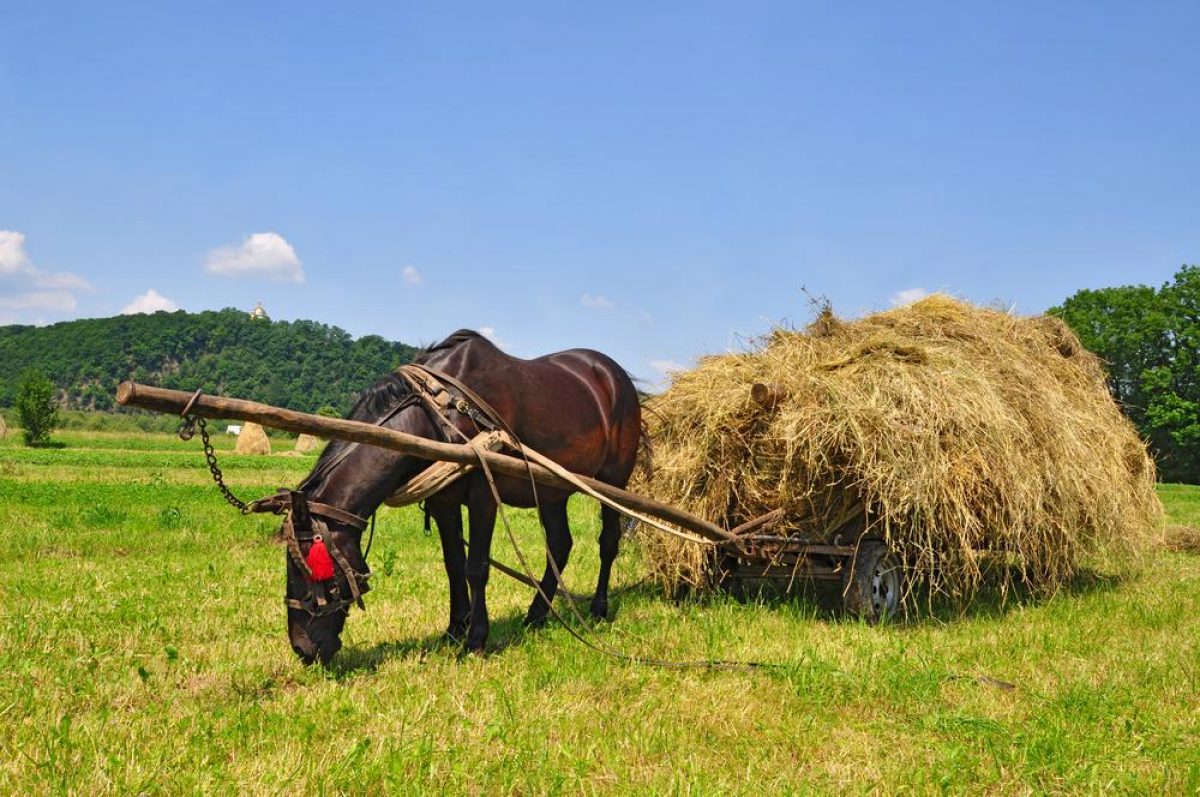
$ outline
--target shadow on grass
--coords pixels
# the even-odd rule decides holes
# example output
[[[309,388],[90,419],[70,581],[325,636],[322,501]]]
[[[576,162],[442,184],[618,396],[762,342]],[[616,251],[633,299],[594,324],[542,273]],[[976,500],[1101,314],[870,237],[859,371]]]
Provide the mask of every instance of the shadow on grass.
[[[1022,578],[1018,568],[1008,569],[1006,580],[1000,573],[993,574],[969,601],[955,600],[945,596],[930,596],[923,584],[915,588],[903,617],[889,624],[901,627],[919,627],[944,624],[969,619],[1000,619],[1017,608],[1040,605],[1055,597],[1080,597],[1114,591],[1124,583],[1124,576],[1084,568],[1070,581],[1053,593],[1032,590]],[[773,581],[747,581],[720,592],[685,596],[681,601],[703,603],[712,598],[730,597],[739,603],[764,605],[769,608],[786,606],[803,615],[827,622],[859,622],[844,611],[841,584],[836,582],[797,581],[789,591]]]
[[[444,634],[432,634],[422,638],[380,643],[370,646],[355,646],[342,649],[327,668],[334,677],[339,679],[376,671],[383,664],[391,659],[417,658],[420,662],[432,654],[453,651],[460,659],[468,656],[462,642],[448,639]],[[498,655],[528,639],[535,638],[539,630],[524,627],[524,612],[519,612],[500,619],[492,618],[485,655]],[[619,614],[623,602],[630,599],[656,599],[661,593],[644,580],[610,590],[608,623]],[[568,604],[565,596],[561,595],[556,598],[554,605],[560,616],[579,631],[579,620]],[[577,608],[590,627],[599,622],[591,619],[589,614],[590,596],[577,596]],[[552,624],[558,622],[552,615],[547,621]]]

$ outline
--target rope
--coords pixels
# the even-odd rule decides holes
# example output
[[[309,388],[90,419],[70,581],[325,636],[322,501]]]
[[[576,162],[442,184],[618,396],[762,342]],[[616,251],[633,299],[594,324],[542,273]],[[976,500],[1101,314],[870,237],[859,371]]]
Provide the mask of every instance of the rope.
[[[784,664],[750,661],[734,661],[714,659],[681,661],[631,655],[591,641],[575,630],[557,610],[538,582],[536,586],[537,592],[546,603],[549,611],[574,639],[594,651],[614,659],[640,665],[674,669],[706,669],[726,671],[749,671],[759,669],[782,669]],[[510,542],[522,566],[532,579],[532,574],[508,521],[492,472],[480,450],[473,445],[477,455]],[[561,584],[561,575],[555,566],[555,572]],[[548,556],[548,561],[554,566],[553,556]],[[579,612],[572,600],[571,605]]]

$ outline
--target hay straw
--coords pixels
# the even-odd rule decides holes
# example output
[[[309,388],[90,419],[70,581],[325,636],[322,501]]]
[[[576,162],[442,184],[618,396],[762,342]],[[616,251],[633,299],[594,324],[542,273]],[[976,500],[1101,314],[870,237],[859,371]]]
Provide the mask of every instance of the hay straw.
[[[695,369],[675,374],[669,389],[646,405],[655,450],[653,478],[640,477],[631,488],[731,527],[782,506],[787,516],[780,529],[814,540],[828,539],[835,517],[844,517],[848,505],[864,507],[868,535],[883,537],[933,595],[969,600],[993,569],[1006,589],[1016,577],[1039,591],[1051,591],[1073,577],[1085,557],[1100,556],[1111,562],[1129,561],[1162,537],[1162,510],[1154,489],[1155,469],[1134,429],[1109,396],[1101,364],[1060,320],[1044,317],[1024,318],[936,294],[914,304],[847,323],[826,309],[805,332],[777,328],[745,352],[704,357]],[[704,587],[712,574],[706,553],[697,546],[646,536],[655,575],[670,590],[685,582]],[[754,383],[778,385],[786,396],[771,409],[750,399]]]
[[[244,422],[242,428],[235,445],[235,454],[267,455],[271,454],[271,444],[262,425],[251,422]]]
[[[1167,527],[1165,534],[1164,544],[1167,550],[1181,553],[1200,554],[1200,529],[1191,526],[1179,525],[1172,525]]]

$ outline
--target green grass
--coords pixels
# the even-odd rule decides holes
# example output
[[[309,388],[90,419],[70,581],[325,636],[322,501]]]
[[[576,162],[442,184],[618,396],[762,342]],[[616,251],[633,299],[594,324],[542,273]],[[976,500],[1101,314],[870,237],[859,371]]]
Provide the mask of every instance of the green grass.
[[[446,622],[446,588],[436,536],[425,536],[417,509],[382,511],[371,561],[377,575],[366,613],[353,612],[334,667],[306,669],[295,660],[284,634],[283,553],[272,540],[277,518],[239,516],[224,504],[209,480],[197,439],[186,445],[163,435],[63,432],[61,449],[26,450],[11,438],[0,442],[0,524],[7,530],[0,556],[0,791],[26,794],[577,794],[1046,794],[1196,794],[1200,787],[1200,556],[1157,552],[1139,575],[1092,575],[1046,601],[985,603],[976,611],[876,629],[838,618],[824,593],[793,601],[738,602],[726,597],[675,606],[643,583],[639,551],[628,544],[616,567],[615,620],[587,632],[593,641],[628,653],[677,659],[722,658],[778,662],[781,668],[726,672],[653,668],[612,660],[581,646],[558,624],[531,635],[519,627],[531,591],[494,573],[489,594],[493,625],[490,654],[465,658],[437,642]],[[237,457],[226,451],[221,463],[234,490],[250,499],[300,481],[314,457]],[[597,566],[595,506],[581,499],[571,506],[576,545],[566,579],[573,591],[591,593]],[[1200,525],[1200,489],[1167,484],[1160,490],[1172,525]],[[538,533],[529,513],[513,513],[526,555],[537,559]],[[502,530],[497,529],[495,555],[516,563]]]

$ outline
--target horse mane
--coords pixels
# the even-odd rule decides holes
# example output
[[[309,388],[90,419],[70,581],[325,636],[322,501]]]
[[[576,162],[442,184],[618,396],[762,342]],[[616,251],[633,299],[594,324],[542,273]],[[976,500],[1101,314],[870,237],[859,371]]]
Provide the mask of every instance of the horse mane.
[[[388,412],[412,392],[408,383],[393,373],[389,373],[361,394],[346,417],[348,419],[373,423]],[[300,486],[300,490],[311,490],[326,474],[328,464],[351,443],[335,438],[328,443],[315,464],[313,469]]]
[[[363,392],[358,398],[346,418],[370,423],[378,420],[411,394],[411,388],[408,382],[393,373],[389,373]],[[300,486],[300,490],[311,490],[323,479],[330,465],[350,443],[336,438],[328,442],[309,475]],[[419,364],[433,354],[451,349],[466,342],[476,340],[487,341],[486,337],[475,331],[461,328],[440,342],[419,350],[412,360]]]
[[[430,356],[436,353],[449,350],[467,342],[475,340],[487,341],[486,337],[477,331],[466,329],[459,329],[440,342],[420,349],[414,357],[413,362],[422,363]]]

